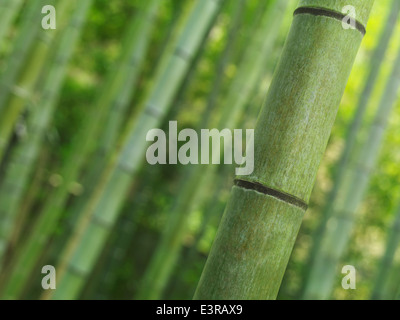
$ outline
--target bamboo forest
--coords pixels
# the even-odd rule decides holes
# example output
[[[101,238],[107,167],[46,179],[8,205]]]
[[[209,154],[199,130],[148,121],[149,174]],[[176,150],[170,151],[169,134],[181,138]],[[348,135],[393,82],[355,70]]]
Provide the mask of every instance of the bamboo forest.
[[[400,300],[400,0],[0,0],[0,300]]]

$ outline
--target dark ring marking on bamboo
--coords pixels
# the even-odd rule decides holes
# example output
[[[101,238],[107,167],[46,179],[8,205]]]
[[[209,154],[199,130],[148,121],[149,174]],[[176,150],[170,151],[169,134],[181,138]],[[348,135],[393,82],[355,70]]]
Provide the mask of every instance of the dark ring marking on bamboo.
[[[342,20],[348,16],[344,14],[339,12],[330,10],[328,9],[316,7],[299,7],[294,11],[294,15],[303,14],[309,14],[319,16],[324,16],[332,18],[340,21],[344,21]],[[358,20],[354,19],[356,24],[356,29],[364,36],[366,33],[366,27],[361,23]]]
[[[265,186],[259,183],[253,182],[237,179],[235,179],[234,184],[238,187],[244,188],[245,189],[252,190],[271,196],[288,203],[298,207],[306,211],[308,209],[308,205],[302,200],[296,197],[271,188]]]

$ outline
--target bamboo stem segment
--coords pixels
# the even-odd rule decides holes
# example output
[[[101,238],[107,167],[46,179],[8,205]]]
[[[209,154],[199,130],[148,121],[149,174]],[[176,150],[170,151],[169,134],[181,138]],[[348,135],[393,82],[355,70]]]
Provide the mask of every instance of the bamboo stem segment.
[[[336,115],[338,107],[363,36],[358,29],[344,29],[341,20],[330,16],[315,14],[311,11],[295,15],[281,58],[269,90],[265,104],[255,129],[254,171],[251,175],[239,178],[251,185],[259,184],[302,203],[308,203],[321,159],[325,150]],[[261,193],[253,188],[234,186],[214,243],[195,294],[195,299],[275,299],[305,211],[303,206],[296,205],[272,194]],[[345,5],[353,5],[359,14],[358,20],[365,26],[374,0],[335,1],[331,0],[320,1],[302,0],[299,7],[319,7],[327,11],[340,12]]]

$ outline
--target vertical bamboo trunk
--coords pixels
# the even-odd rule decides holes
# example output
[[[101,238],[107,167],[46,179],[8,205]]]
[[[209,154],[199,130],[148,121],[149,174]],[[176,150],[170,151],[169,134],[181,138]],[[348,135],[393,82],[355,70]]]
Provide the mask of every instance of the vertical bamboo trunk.
[[[194,297],[196,299],[275,299],[305,211],[309,200],[316,176],[350,72],[364,33],[373,1],[302,0],[295,13],[291,29],[267,96],[266,102],[255,129],[255,169],[251,175],[237,178],[232,193]],[[346,4],[354,6],[358,15],[357,29],[343,29],[342,17],[339,13]]]
[[[304,299],[325,299],[329,298],[334,284],[335,274],[339,261],[347,246],[356,217],[357,210],[362,200],[369,183],[371,174],[375,166],[390,114],[397,100],[400,81],[400,50],[393,66],[393,70],[389,78],[373,123],[371,127],[367,138],[364,143],[362,152],[356,161],[347,167],[337,200],[333,205],[332,214],[328,221],[326,230],[322,237],[320,247],[317,253],[313,264],[311,265],[310,276],[305,288]]]
[[[48,90],[43,92],[47,95],[43,99],[43,104],[40,111],[33,115],[32,122],[38,131],[33,136],[34,140],[32,144],[28,143],[25,147],[23,152],[28,152],[28,158],[36,153],[36,149],[38,145],[36,139],[40,140],[46,124],[53,110],[57,94],[63,81],[68,61],[79,38],[85,19],[93,0],[78,0],[76,9],[69,25],[65,31],[60,41],[59,50],[56,57],[57,67],[52,68],[47,82]],[[4,286],[1,291],[2,297],[6,299],[14,299],[18,297],[23,289],[25,282],[30,275],[32,263],[36,262],[37,253],[42,247],[45,238],[47,234],[42,232],[48,226],[49,220],[42,221],[36,227],[31,238],[26,239],[21,249],[22,255],[21,259],[16,259],[11,265],[10,272]]]
[[[392,4],[389,10],[388,18],[383,31],[371,58],[369,74],[366,80],[361,94],[359,98],[358,104],[351,123],[347,131],[345,145],[337,165],[338,170],[334,177],[333,187],[329,193],[326,203],[323,209],[321,222],[313,235],[312,247],[308,261],[309,265],[313,263],[317,251],[320,244],[320,239],[326,226],[326,223],[332,212],[332,206],[338,194],[341,183],[344,177],[345,169],[349,162],[353,150],[356,144],[358,135],[368,104],[371,95],[374,87],[389,44],[391,37],[396,26],[398,15],[399,17],[400,3],[398,0],[393,0]],[[306,283],[309,275],[304,278]]]
[[[67,246],[61,262],[61,270],[66,272],[58,272],[61,278],[59,288],[53,297],[56,299],[70,299],[75,297],[80,291],[84,283],[84,279],[91,270],[110,231],[119,214],[120,207],[131,184],[132,178],[138,171],[146,150],[147,143],[145,138],[148,130],[157,127],[165,114],[171,106],[171,102],[183,79],[197,50],[211,23],[219,10],[221,1],[208,0],[196,2],[183,32],[180,36],[172,54],[161,66],[156,77],[155,83],[142,113],[133,126],[129,126],[128,134],[122,148],[122,152],[117,155],[117,162],[111,161],[111,165],[106,168],[104,176],[97,187],[87,205],[88,209],[83,212],[74,235]],[[113,164],[117,164],[116,169]]]
[[[388,295],[387,289],[387,285],[389,278],[390,270],[392,269],[395,253],[399,246],[400,240],[400,207],[399,205],[395,219],[391,228],[388,235],[386,249],[381,261],[378,272],[374,287],[372,292],[371,299],[376,300],[384,299],[388,299],[393,298]]]
[[[198,166],[192,167],[186,178],[177,202],[173,208],[160,243],[156,250],[144,277],[137,298],[142,299],[159,299],[169,279],[179,255],[183,238],[185,234],[188,217],[195,204],[201,200],[204,196],[205,187],[215,174],[217,167],[213,165],[205,168]],[[243,63],[232,86],[217,126],[220,129],[224,127],[231,129],[235,128],[239,123],[245,106],[254,88],[265,63],[268,58],[277,35],[276,30],[272,27],[279,25],[288,2],[281,2],[277,1],[272,9],[265,15],[259,30],[255,35],[246,52]],[[265,35],[265,30],[272,30],[269,34]],[[239,91],[238,88],[246,87],[246,90]],[[241,98],[237,97],[240,91]]]

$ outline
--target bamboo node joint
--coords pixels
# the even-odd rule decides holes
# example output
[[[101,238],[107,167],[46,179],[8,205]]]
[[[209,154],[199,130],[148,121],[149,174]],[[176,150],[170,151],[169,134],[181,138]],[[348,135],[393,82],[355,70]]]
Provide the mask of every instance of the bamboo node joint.
[[[308,204],[302,200],[294,196],[272,188],[263,185],[259,183],[244,180],[236,179],[234,182],[235,186],[249,190],[253,190],[278,199],[285,202],[298,207],[305,211],[308,209]]]
[[[345,14],[335,11],[324,8],[316,7],[298,7],[294,12],[294,16],[301,14],[309,14],[317,16],[323,16],[332,18],[342,22],[347,16]],[[366,33],[366,28],[362,23],[355,19],[355,26],[358,31],[364,36]]]

